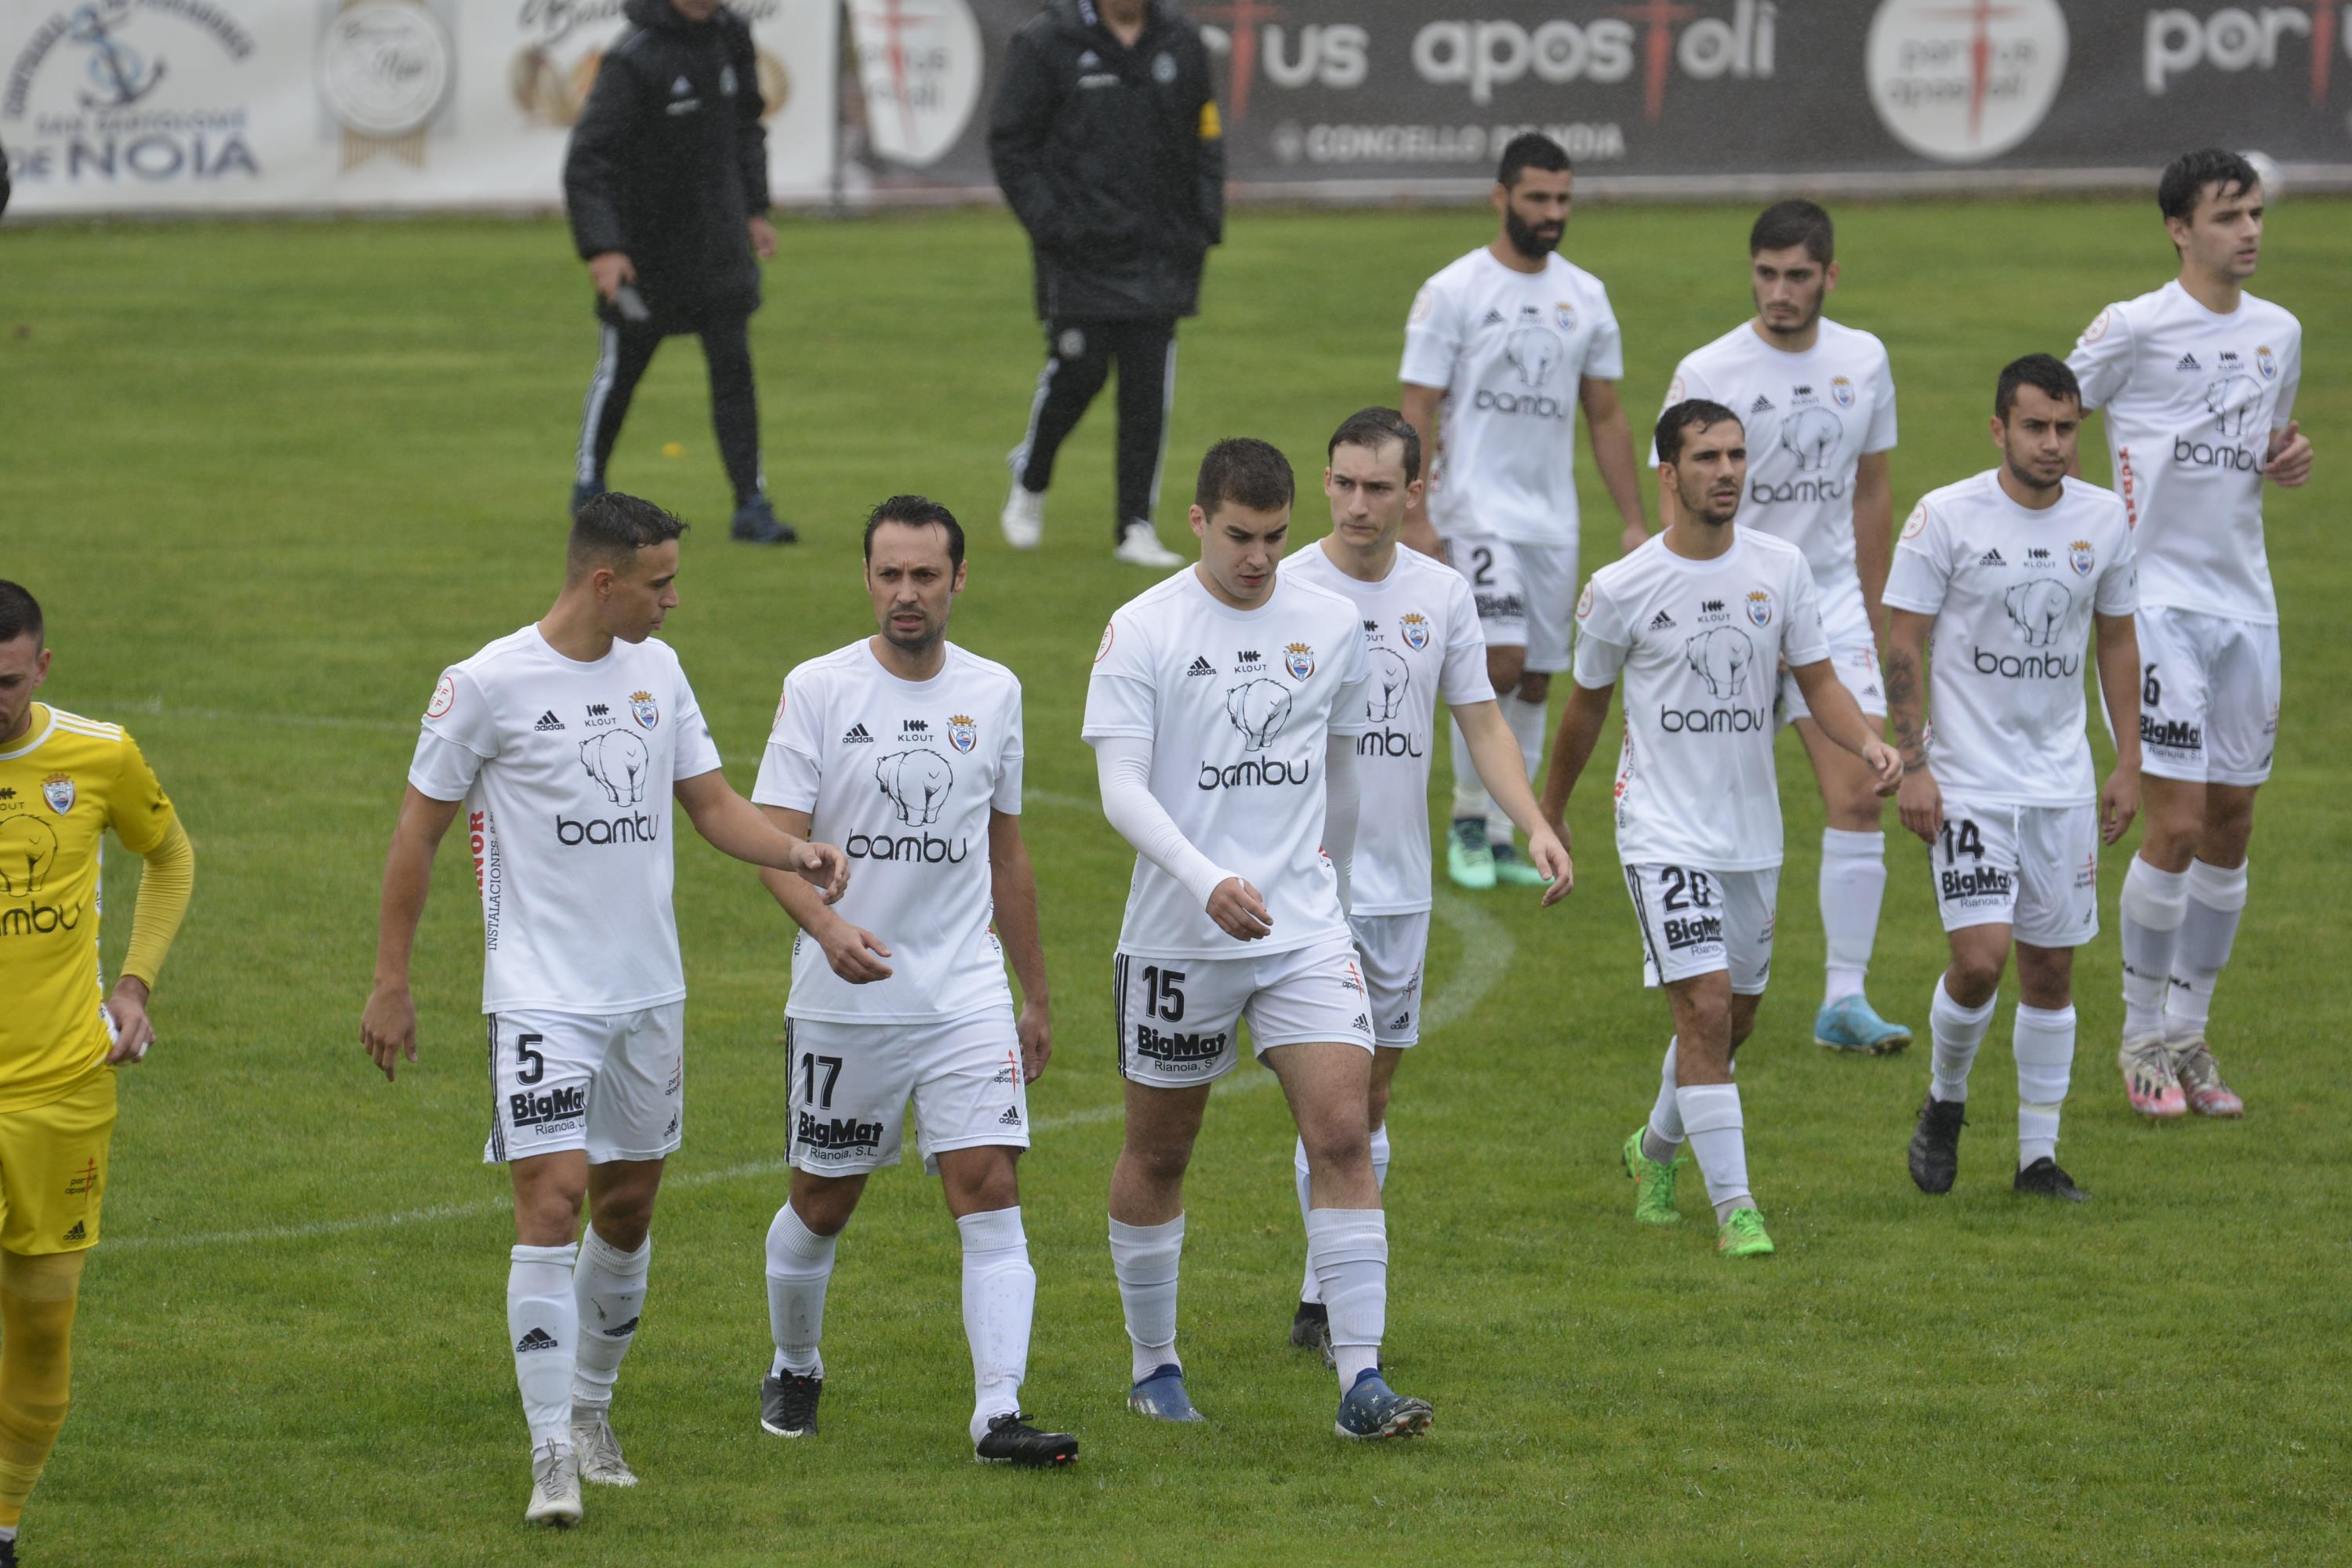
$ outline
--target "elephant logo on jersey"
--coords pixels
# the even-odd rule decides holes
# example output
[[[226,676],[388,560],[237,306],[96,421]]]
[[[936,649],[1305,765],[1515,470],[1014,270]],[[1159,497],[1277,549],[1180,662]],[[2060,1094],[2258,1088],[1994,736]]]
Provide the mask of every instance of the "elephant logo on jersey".
[[[1843,425],[1835,416],[1816,405],[1797,409],[1779,428],[1779,445],[1794,458],[1801,472],[1811,472],[1826,468],[1841,445],[1844,432]]]
[[[633,733],[616,729],[605,731],[581,743],[582,763],[586,771],[598,781],[611,803],[617,805],[635,805],[643,801],[649,754],[645,743]]]
[[[1391,649],[1371,649],[1376,689],[1367,705],[1368,716],[1372,720],[1384,722],[1394,719],[1402,708],[1409,689],[1410,671],[1405,660]]]
[[[945,758],[929,749],[917,749],[886,755],[877,761],[875,771],[881,792],[892,800],[898,821],[912,826],[927,826],[937,822],[951,788],[953,773]]]
[[[2011,586],[2004,596],[2004,606],[2027,646],[2040,647],[2053,646],[2071,607],[2072,594],[2063,584],[2046,577]]]
[[[1717,626],[1687,639],[1685,655],[1690,668],[1701,678],[1714,697],[1725,700],[1740,695],[1755,654],[1748,636],[1734,627]]]
[[[1247,752],[1264,751],[1282,730],[1292,711],[1292,696],[1288,689],[1274,680],[1258,679],[1228,689],[1225,705],[1229,719],[1244,737]]]
[[[2208,412],[2215,416],[2218,428],[2222,435],[2234,437],[2246,436],[2258,412],[2262,395],[2260,385],[2250,376],[2237,374],[2211,382],[2204,395],[2204,405]]]
[[[58,850],[58,839],[53,828],[37,817],[27,814],[0,819],[0,891],[25,897],[40,893]]]
[[[1565,353],[1560,339],[1541,322],[1539,313],[1530,307],[1522,310],[1522,323],[1507,337],[1505,348],[1507,360],[1517,368],[1523,384],[1538,389],[1549,384]]]

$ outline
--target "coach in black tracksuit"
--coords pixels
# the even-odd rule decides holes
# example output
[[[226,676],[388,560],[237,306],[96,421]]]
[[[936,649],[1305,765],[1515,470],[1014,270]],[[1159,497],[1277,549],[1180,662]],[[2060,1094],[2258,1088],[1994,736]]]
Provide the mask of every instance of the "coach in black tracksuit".
[[[698,333],[705,351],[718,442],[735,498],[733,537],[762,542],[792,542],[765,498],[747,318],[761,303],[760,261],[773,255],[762,108],[749,24],[715,0],[625,0],[625,14],[633,26],[604,55],[570,142],[564,174],[566,203],[579,256],[589,264],[604,329],[602,352],[585,404],[572,497],[573,510],[605,489],[604,470],[637,384],[665,335]]]
[[[1222,240],[1225,159],[1207,56],[1199,29],[1165,0],[1053,0],[1013,37],[993,110],[989,145],[995,179],[1033,242],[1037,313],[1046,325],[1048,354],[1025,438],[1013,453],[1014,484],[1003,521],[1014,544],[1034,543],[1055,454],[1118,362],[1118,553],[1144,564],[1175,563],[1151,531],[1169,406],[1173,398],[1175,321],[1195,313],[1206,250]]]

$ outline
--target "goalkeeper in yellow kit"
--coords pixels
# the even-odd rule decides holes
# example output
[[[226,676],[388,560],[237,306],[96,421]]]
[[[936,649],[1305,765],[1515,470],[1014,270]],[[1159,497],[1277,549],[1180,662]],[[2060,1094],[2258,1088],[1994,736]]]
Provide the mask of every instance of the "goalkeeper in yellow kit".
[[[115,1068],[142,1059],[154,1037],[145,1009],[151,987],[187,906],[193,884],[194,852],[168,798],[134,742],[121,727],[71,714],[34,700],[50,665],[39,606],[23,587],[0,579],[0,1568],[14,1568],[18,1520],[63,1425],[68,1405],[71,1331],[83,1259],[98,1240],[116,1104]],[[99,964],[100,838],[109,827],[144,864],[123,971],[110,993],[103,991]]]

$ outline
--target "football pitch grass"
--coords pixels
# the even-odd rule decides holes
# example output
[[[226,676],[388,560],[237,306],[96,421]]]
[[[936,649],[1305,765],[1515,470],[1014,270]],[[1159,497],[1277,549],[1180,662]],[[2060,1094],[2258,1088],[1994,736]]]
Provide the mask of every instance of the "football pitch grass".
[[[878,1176],[844,1240],[829,1304],[822,1436],[786,1444],[759,1432],[755,1388],[768,1361],[761,1239],[783,1189],[786,921],[751,876],[679,829],[677,903],[691,995],[688,1133],[656,1223],[652,1295],[614,1413],[642,1487],[590,1492],[587,1524],[561,1538],[525,1531],[526,1446],[504,1335],[505,1176],[487,1166],[478,927],[461,833],[444,845],[415,965],[423,1059],[387,1088],[357,1048],[381,865],[420,710],[441,668],[541,614],[556,586],[574,423],[595,350],[583,276],[557,224],[422,221],[36,228],[0,235],[0,566],[46,602],[58,705],[131,726],[178,802],[200,853],[197,900],[155,1000],[161,1046],[125,1081],[105,1230],[84,1287],[72,1418],[26,1520],[28,1563],[767,1564],[782,1560],[1331,1563],[1402,1552],[1431,1562],[2306,1563],[2348,1560],[2346,960],[2339,890],[2348,856],[2340,488],[2352,454],[2352,203],[2305,200],[2276,213],[2259,288],[2305,322],[2301,419],[2320,447],[2315,484],[2268,497],[2287,657],[2276,774],[2262,797],[2251,903],[2216,1011],[2215,1048],[2251,1110],[2243,1124],[2143,1125],[2122,1102],[2115,898],[2130,844],[2102,856],[2102,934],[2078,962],[2081,1042],[2060,1157],[2095,1197],[2081,1208],[2013,1200],[2012,979],[1976,1073],[1958,1187],[1938,1201],[1912,1189],[1903,1153],[1927,1077],[1926,1003],[1944,955],[1921,847],[1888,820],[1891,879],[1870,990],[1922,1043],[1889,1060],[1817,1050],[1819,805],[1793,736],[1780,744],[1788,837],[1775,985],[1741,1064],[1751,1172],[1780,1253],[1747,1267],[1718,1263],[1694,1171],[1676,1231],[1636,1229],[1616,1150],[1653,1098],[1667,1015],[1638,984],[1638,944],[1611,847],[1605,738],[1572,810],[1579,890],[1549,912],[1527,895],[1441,893],[1429,972],[1433,1025],[1397,1086],[1388,1357],[1396,1384],[1438,1409],[1428,1441],[1363,1449],[1332,1436],[1333,1378],[1284,1342],[1303,1256],[1285,1106],[1262,1069],[1244,1066],[1213,1100],[1191,1180],[1180,1345],[1211,1426],[1175,1430],[1133,1418],[1103,1206],[1118,1131],[1108,976],[1131,857],[1100,818],[1079,721],[1089,657],[1107,614],[1150,579],[1109,561],[1109,401],[1066,447],[1038,554],[1008,553],[993,524],[1040,356],[1023,247],[1001,213],[788,226],[755,331],[771,488],[805,541],[788,552],[731,545],[696,347],[674,341],[643,386],[611,477],[693,521],[670,627],[739,788],[749,789],[784,669],[869,630],[856,531],[873,500],[906,489],[948,500],[971,531],[971,576],[952,634],[1026,683],[1028,837],[1039,873],[1056,1042],[1022,1179],[1040,1292],[1026,1406],[1084,1443],[1072,1471],[1015,1474],[970,1462],[956,1232],[915,1162]],[[2169,276],[2153,202],[1846,206],[1833,314],[1885,338],[1901,393],[1896,506],[1994,461],[1985,426],[1995,371]],[[1315,480],[1327,432],[1359,405],[1393,400],[1402,313],[1422,279],[1486,237],[1485,211],[1237,215],[1183,350],[1160,531],[1178,543],[1198,452],[1229,433],[1274,438],[1301,471],[1300,543],[1326,531]],[[1584,210],[1566,249],[1606,280],[1623,324],[1634,425],[1651,418],[1675,358],[1741,320],[1747,208]],[[1616,521],[1586,468],[1585,571],[1612,556]],[[108,969],[121,953],[131,859],[116,853]]]

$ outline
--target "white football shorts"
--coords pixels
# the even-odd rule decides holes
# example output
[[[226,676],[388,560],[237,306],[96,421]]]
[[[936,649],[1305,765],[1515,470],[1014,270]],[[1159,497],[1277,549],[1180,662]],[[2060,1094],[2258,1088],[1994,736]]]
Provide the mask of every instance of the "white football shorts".
[[[498,1013],[487,1016],[494,1118],[483,1161],[495,1163],[563,1151],[584,1150],[590,1163],[662,1159],[681,1146],[684,1001],[625,1014],[600,1016],[537,1011]]]
[[[1431,921],[1430,910],[1415,912],[1353,917],[1350,922],[1364,979],[1376,1045],[1387,1048],[1405,1048],[1419,1043],[1422,985]]]
[[[936,1174],[940,1152],[975,1146],[1028,1147],[1028,1112],[1014,1018],[1009,1006],[937,1023],[866,1025],[787,1018],[790,1131],[788,1163],[828,1176],[856,1174],[899,1163],[907,1102],[913,1101],[925,1171]]]
[[[1121,952],[1115,958],[1117,1051],[1119,1071],[1129,1081],[1158,1087],[1190,1088],[1211,1084],[1235,1066],[1237,1026],[1247,1020],[1254,1054],[1293,1043],[1352,1042],[1370,1052],[1376,1044],[1364,976],[1352,942],[1337,937],[1322,943],[1282,952],[1210,959],[1181,957],[1165,959]]]
[[[2178,780],[2243,786],[2260,785],[2270,777],[2280,710],[2282,674],[2279,634],[2276,626],[2218,616],[2170,606],[2143,606],[2135,617],[2142,672],[2141,708],[2142,768],[2146,774]]]
[[[1508,541],[1466,530],[1451,531],[1443,539],[1448,563],[1468,581],[1486,646],[1524,647],[1526,671],[1555,674],[1570,669],[1575,605],[1580,592],[1577,546],[1570,544],[1552,546]]]
[[[1943,801],[1944,828],[1929,849],[1937,908],[1946,931],[1983,924],[2011,924],[2014,940],[2039,948],[2072,948],[2085,945],[2097,935],[2098,812],[2095,805],[2041,807],[1979,804],[1947,796]]]
[[[1623,868],[1643,943],[1644,984],[1653,988],[1713,972],[1727,972],[1734,994],[1759,996],[1767,989],[1772,952],[1779,868],[1727,871],[1674,865],[1639,864]]]
[[[1832,643],[1829,660],[1832,670],[1864,714],[1882,721],[1888,709],[1875,643],[1866,636],[1859,641]],[[1776,697],[1776,720],[1782,726],[1812,716],[1793,675],[1783,670]]]

